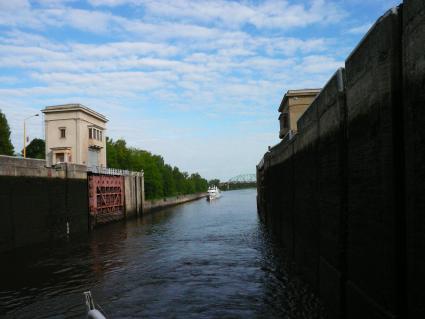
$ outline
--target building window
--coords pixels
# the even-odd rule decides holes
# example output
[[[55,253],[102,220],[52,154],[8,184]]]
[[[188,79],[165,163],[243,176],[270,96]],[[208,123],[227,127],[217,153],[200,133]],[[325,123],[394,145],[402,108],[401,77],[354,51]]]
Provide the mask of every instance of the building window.
[[[102,135],[102,131],[95,128],[89,128],[89,139],[94,139],[100,141],[102,141],[103,137]]]
[[[60,132],[60,138],[66,138],[66,128],[59,128]]]
[[[56,163],[61,163],[65,162],[65,154],[63,153],[56,153]]]

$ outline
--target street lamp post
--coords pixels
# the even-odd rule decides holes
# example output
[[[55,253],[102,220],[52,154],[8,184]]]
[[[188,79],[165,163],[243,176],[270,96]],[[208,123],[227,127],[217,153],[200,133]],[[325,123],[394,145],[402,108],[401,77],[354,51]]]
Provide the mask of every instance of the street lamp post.
[[[39,116],[38,112],[37,114],[30,116],[24,119],[23,123],[24,125],[24,135],[23,133],[24,137],[23,152],[23,157],[26,158],[26,137],[27,139],[26,134],[26,120],[30,119],[30,118]]]

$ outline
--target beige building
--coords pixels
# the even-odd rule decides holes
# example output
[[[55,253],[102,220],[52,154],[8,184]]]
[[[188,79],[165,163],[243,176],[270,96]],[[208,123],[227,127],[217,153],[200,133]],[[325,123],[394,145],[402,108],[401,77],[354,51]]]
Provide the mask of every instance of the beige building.
[[[279,118],[280,124],[280,129],[279,136],[282,140],[287,134],[293,134],[297,132],[297,121],[313,101],[320,91],[320,89],[305,89],[301,90],[288,90],[284,96],[280,105],[279,110],[280,114]]]
[[[106,139],[105,132],[107,120],[106,117],[80,104],[67,104],[63,105],[49,106],[42,110],[45,116],[45,127],[46,159],[48,164],[52,165],[63,162],[73,163],[85,165],[90,167],[99,166],[106,167]]]

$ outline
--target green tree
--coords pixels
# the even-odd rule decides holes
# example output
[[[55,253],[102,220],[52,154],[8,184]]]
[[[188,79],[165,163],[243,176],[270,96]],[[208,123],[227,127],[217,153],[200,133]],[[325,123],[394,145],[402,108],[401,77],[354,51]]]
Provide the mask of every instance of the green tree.
[[[35,138],[30,142],[26,148],[26,157],[31,158],[41,159],[45,159],[45,141],[42,139]],[[23,154],[23,149],[21,153]]]
[[[114,141],[111,139],[107,138],[107,166],[113,168],[125,169],[135,171],[144,171],[145,187],[145,195],[147,199],[152,199],[178,195],[181,194],[190,194],[196,192],[203,192],[207,190],[208,186],[208,182],[197,173],[190,175],[186,172],[182,172],[176,167],[172,168],[170,165],[166,164],[161,156],[152,154],[148,151],[127,147],[126,142],[122,139]]]
[[[220,184],[220,180],[218,179],[213,179],[209,181],[208,184],[210,186],[217,186],[217,188]]]
[[[159,168],[155,164],[155,163],[152,159],[145,164],[144,170],[145,190],[145,194],[147,198],[159,198],[163,197],[163,192],[162,177]]]
[[[167,164],[163,166],[162,172],[163,182],[163,186],[164,196],[172,196],[177,195],[177,190],[175,181],[173,175],[173,170],[171,166]]]
[[[14,148],[11,142],[10,138],[10,134],[11,134],[9,125],[5,115],[0,111],[0,154],[3,155],[10,155],[10,156],[14,155]]]

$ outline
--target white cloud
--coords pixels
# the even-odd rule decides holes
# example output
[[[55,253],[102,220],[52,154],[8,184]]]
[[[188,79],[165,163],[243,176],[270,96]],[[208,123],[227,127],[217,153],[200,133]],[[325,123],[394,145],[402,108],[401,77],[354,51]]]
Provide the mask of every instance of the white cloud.
[[[69,27],[85,31],[97,33],[104,33],[110,31],[113,27],[114,18],[112,14],[98,11],[93,11],[78,9],[65,8],[60,8],[42,9],[34,10],[34,14],[38,14],[40,23],[42,23],[47,26],[60,27]]]
[[[136,2],[127,0],[89,0],[88,2],[92,4],[94,6],[109,6],[113,7],[118,6],[124,4]]]
[[[94,6],[116,6],[126,4],[142,6],[150,16],[168,17],[180,19],[185,19],[199,23],[219,23],[228,27],[235,27],[246,24],[250,24],[254,25],[258,28],[280,28],[301,27],[312,24],[319,23],[336,23],[346,16],[346,13],[330,1],[320,0],[312,0],[310,6],[302,4],[292,4],[288,1],[267,1],[257,4],[245,2],[239,2],[219,0],[202,0],[198,1],[182,0],[176,0],[172,1],[160,0],[90,0],[89,2]]]
[[[373,24],[371,23],[365,23],[365,24],[358,26],[352,28],[348,30],[349,33],[354,34],[364,34],[371,28]]]
[[[22,10],[26,10],[30,8],[30,4],[28,0],[22,0],[6,1],[2,0],[4,1],[0,1],[0,12],[12,12]]]
[[[108,134],[114,138],[124,137],[130,145],[144,148],[163,155],[171,163],[189,171],[198,170],[209,177],[235,175],[231,167],[221,168],[224,158],[230,157],[245,172],[249,173],[267,146],[277,142],[276,108],[283,91],[292,88],[321,86],[342,62],[337,56],[338,40],[323,36],[300,35],[295,31],[310,26],[325,27],[340,20],[346,14],[333,1],[313,0],[303,4],[287,1],[239,2],[219,0],[188,1],[184,0],[164,1],[91,0],[92,7],[84,9],[70,0],[33,0],[30,5],[27,1],[15,2],[20,10],[10,4],[0,12],[0,22],[4,30],[0,35],[0,69],[5,71],[0,78],[1,105],[11,119],[14,143],[20,145],[20,120],[22,116],[46,105],[79,102],[100,110],[110,118]],[[216,126],[225,131],[232,129],[232,137],[218,143],[209,140],[208,134],[213,133]],[[123,16],[121,10],[114,11],[113,7],[130,4],[134,14]],[[237,144],[249,141],[251,149],[238,152]],[[208,163],[212,157],[217,165]]]
[[[110,58],[129,55],[140,56],[151,54],[162,56],[171,56],[176,54],[179,52],[179,48],[173,45],[169,45],[161,43],[137,42],[131,42],[123,41],[121,42],[114,42],[100,45],[86,44],[72,44],[71,47],[75,53],[82,57],[89,58],[95,57],[96,58]]]
[[[35,3],[36,3],[41,6],[46,7],[65,7],[70,4],[74,2],[76,2],[79,0],[31,0]]]
[[[301,52],[302,53],[318,52],[325,51],[329,45],[331,41],[323,38],[314,38],[305,40],[296,38],[285,37],[278,37],[276,38],[259,38],[257,41],[264,47],[268,54],[274,55],[275,54],[294,55]]]
[[[336,70],[344,65],[344,61],[338,61],[333,58],[334,57],[316,55],[313,55],[304,57],[302,63],[297,67],[301,72],[310,73],[330,73]]]

